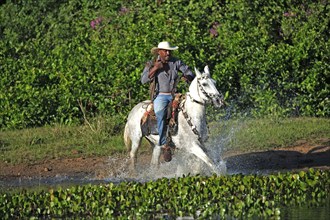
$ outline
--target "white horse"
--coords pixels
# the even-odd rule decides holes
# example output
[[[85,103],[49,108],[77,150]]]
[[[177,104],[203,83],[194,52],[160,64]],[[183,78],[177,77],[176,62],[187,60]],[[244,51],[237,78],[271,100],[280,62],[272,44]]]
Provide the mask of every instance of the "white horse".
[[[217,167],[214,163],[208,156],[204,150],[204,143],[207,139],[206,104],[213,101],[214,106],[219,107],[223,106],[223,96],[220,94],[215,85],[215,81],[211,78],[208,66],[205,66],[204,73],[200,73],[200,71],[195,68],[196,77],[191,83],[189,87],[189,92],[187,92],[185,100],[181,102],[178,117],[178,127],[177,134],[172,136],[171,138],[177,149],[184,149],[188,152],[191,153],[204,162],[211,168],[212,172],[217,172]],[[141,128],[141,118],[146,111],[145,106],[150,103],[150,99],[136,105],[131,111],[128,117],[124,132],[124,139],[126,147],[130,150],[131,170],[135,170],[135,165],[137,157],[137,151],[140,145],[143,136]],[[157,144],[160,136],[151,134],[144,137],[154,146],[151,161],[151,166],[159,166],[159,160],[161,153],[161,147]]]

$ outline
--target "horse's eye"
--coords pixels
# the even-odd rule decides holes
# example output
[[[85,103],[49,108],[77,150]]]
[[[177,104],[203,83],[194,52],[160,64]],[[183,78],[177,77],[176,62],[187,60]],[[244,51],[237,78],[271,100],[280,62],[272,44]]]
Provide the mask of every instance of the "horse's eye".
[[[209,85],[206,83],[202,83],[202,87],[203,86],[205,87]]]

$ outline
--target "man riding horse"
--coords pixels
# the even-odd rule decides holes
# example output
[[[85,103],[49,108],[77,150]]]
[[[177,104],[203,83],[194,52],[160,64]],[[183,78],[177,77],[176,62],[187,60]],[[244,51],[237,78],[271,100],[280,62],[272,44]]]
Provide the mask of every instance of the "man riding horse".
[[[147,62],[144,69],[141,78],[142,85],[150,81],[150,98],[153,103],[153,106],[157,120],[157,125],[159,136],[159,141],[158,145],[162,147],[165,161],[170,161],[172,156],[170,144],[168,143],[167,130],[168,132],[167,119],[167,111],[169,103],[173,100],[176,91],[176,87],[178,82],[180,78],[178,73],[179,71],[183,74],[181,78],[185,81],[190,83],[194,79],[195,75],[194,75],[186,64],[180,60],[171,56],[171,52],[179,48],[176,46],[171,46],[169,42],[160,42],[157,47],[152,48],[151,52],[156,58]]]

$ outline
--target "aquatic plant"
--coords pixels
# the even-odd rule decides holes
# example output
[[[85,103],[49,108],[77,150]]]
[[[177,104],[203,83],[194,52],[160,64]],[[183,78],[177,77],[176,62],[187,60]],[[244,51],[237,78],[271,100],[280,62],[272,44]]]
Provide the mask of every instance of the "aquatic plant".
[[[190,216],[196,218],[208,218],[213,216],[228,217],[275,217],[281,215],[281,206],[295,206],[299,205],[316,206],[323,203],[329,198],[330,186],[330,171],[326,171],[310,169],[308,172],[302,171],[298,173],[281,173],[265,176],[240,174],[220,176],[215,175],[209,176],[186,176],[171,179],[163,178],[147,182],[122,182],[118,184],[111,183],[96,185],[84,185],[63,189],[51,189],[47,191],[35,192],[4,193],[0,195],[0,214],[4,219],[21,218],[62,218],[66,217],[73,218],[84,218],[91,217],[96,218],[107,217],[140,219],[145,218],[152,218],[165,215],[171,217]]]

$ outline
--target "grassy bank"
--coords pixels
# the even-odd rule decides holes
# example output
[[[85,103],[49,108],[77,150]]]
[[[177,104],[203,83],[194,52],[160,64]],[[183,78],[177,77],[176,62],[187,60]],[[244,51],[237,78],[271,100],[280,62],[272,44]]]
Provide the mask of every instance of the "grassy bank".
[[[111,155],[115,153],[122,153],[126,152],[122,136],[123,125],[119,121],[117,118],[99,117],[90,121],[86,121],[85,125],[79,126],[71,126],[55,125],[36,128],[0,132],[0,160],[10,163],[33,162],[44,159],[79,157],[102,156]]]
[[[95,119],[84,126],[65,126],[57,125],[13,131],[4,131],[0,132],[0,160],[10,163],[33,162],[44,159],[72,157],[107,156],[117,153],[122,154],[126,154],[122,135],[123,131],[123,125],[119,123],[116,119],[103,117]],[[305,140],[311,143],[317,143],[318,141],[330,138],[330,119],[318,118],[289,118],[276,120],[268,119],[259,119],[231,120],[214,123],[210,123],[210,141],[216,143],[225,150],[238,150],[243,151],[264,150],[271,149],[275,147],[283,147],[291,145],[300,140]],[[145,142],[143,149],[148,149]]]

